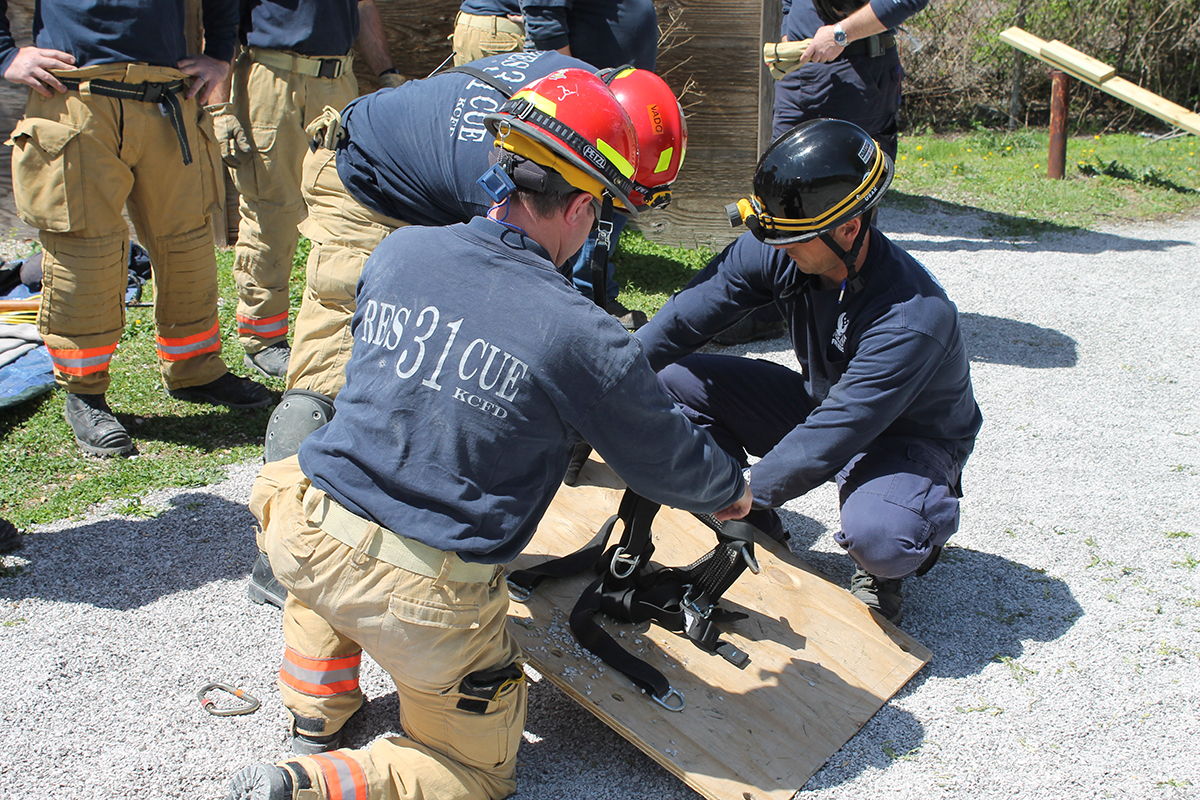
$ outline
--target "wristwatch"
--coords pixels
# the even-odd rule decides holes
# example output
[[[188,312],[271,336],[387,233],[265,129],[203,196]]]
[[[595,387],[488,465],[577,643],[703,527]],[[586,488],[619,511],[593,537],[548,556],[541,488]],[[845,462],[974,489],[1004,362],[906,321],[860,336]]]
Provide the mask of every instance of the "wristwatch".
[[[833,37],[835,42],[838,46],[843,48],[847,46],[849,42],[847,34],[842,27],[840,21],[833,26]]]

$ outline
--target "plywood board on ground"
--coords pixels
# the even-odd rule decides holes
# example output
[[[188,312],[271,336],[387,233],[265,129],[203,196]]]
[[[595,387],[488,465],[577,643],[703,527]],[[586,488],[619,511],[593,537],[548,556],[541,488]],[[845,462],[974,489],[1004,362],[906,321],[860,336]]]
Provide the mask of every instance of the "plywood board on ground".
[[[511,626],[537,671],[703,796],[712,800],[785,800],[798,790],[866,721],[932,657],[929,651],[913,638],[873,614],[847,591],[834,585],[782,547],[772,544],[755,546],[761,574],[745,573],[726,594],[722,606],[750,616],[727,626],[726,639],[751,656],[743,671],[664,628],[603,623],[621,645],[662,671],[685,698],[686,708],[677,714],[666,710],[578,645],[569,630],[569,613],[592,574],[544,583],[526,603],[512,603]],[[513,566],[519,569],[581,548],[617,509],[624,486],[594,455],[581,474],[580,486],[561,488],[525,554]],[[688,513],[663,507],[654,520],[655,562],[676,567],[689,564],[716,544],[712,532]]]

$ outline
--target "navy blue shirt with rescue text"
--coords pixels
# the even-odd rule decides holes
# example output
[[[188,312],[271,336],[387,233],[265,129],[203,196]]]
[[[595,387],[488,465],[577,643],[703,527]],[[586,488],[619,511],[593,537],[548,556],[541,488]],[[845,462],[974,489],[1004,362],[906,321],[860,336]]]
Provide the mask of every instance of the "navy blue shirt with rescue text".
[[[574,443],[586,440],[632,489],[654,501],[698,512],[718,511],[739,499],[745,488],[739,465],[719,448],[708,433],[690,423],[660,387],[638,341],[562,276],[539,244],[495,221],[481,216],[466,224],[438,227],[403,227],[391,233],[374,251],[364,267],[352,322],[353,350],[332,421],[306,439],[300,450],[300,466],[313,483],[355,514],[392,531],[478,563],[508,563],[525,547],[563,479]]]
[[[446,72],[360,97],[343,110],[343,129],[347,135],[337,154],[337,170],[346,189],[360,202],[379,213],[415,225],[449,225],[486,213],[492,201],[476,181],[489,167],[488,157],[495,141],[484,125],[484,115],[498,110],[507,98],[493,86],[464,73]],[[477,60],[469,65],[499,79],[514,91],[563,67],[595,69],[576,59],[553,52],[510,53]]]

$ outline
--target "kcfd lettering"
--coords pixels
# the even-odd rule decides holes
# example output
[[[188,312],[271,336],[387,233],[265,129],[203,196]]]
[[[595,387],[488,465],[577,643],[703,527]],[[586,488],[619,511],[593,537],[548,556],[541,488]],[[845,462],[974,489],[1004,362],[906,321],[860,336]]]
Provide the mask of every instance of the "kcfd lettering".
[[[445,367],[454,350],[463,319],[440,324],[441,312],[434,306],[427,306],[414,315],[412,309],[370,299],[362,308],[361,341],[391,352],[399,351],[394,368],[396,376],[404,380],[414,377],[427,361],[426,355],[440,344],[440,351],[433,366],[421,380],[421,385],[436,391],[442,391]],[[512,403],[529,371],[528,365],[513,355],[481,338],[474,338],[457,357],[456,377],[468,386],[454,387],[453,398],[499,418],[507,417],[507,410],[483,396],[489,393],[504,401]],[[435,337],[440,331],[445,337],[445,341]],[[477,386],[480,395],[473,393]]]

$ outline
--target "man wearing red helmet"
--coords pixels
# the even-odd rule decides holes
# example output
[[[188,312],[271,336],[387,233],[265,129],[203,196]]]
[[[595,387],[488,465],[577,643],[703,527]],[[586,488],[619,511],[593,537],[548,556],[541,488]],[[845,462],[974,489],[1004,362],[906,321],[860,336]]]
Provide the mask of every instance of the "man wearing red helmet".
[[[747,469],[756,504],[747,519],[778,540],[787,536],[774,509],[835,477],[840,491],[841,530],[834,537],[857,565],[850,590],[893,622],[901,615],[901,579],[928,570],[959,523],[960,475],[983,419],[974,397],[956,308],[927,269],[870,225],[874,208],[891,184],[894,163],[865,131],[848,122],[824,119],[803,123],[776,140],[760,160],[754,179],[755,195],[730,208],[730,220],[752,228],[722,252],[637,335],[665,387],[692,420],[706,427],[721,445],[748,465],[747,453],[761,459]],[[754,310],[772,304],[786,319],[800,371],[754,359],[693,353],[722,330]]]
[[[349,323],[355,308],[355,289],[367,256],[392,231],[408,224],[443,225],[465,222],[488,211],[491,200],[476,180],[487,168],[492,142],[482,120],[520,86],[562,68],[587,68],[584,63],[554,52],[500,55],[391,90],[359,98],[339,114],[329,114],[314,127],[318,144],[305,160],[304,193],[309,213],[300,230],[311,240],[304,297],[296,319],[286,392],[270,419],[266,433],[265,457],[268,462],[294,454],[305,437],[332,417],[334,399],[341,388],[351,349]],[[617,93],[634,112],[636,132],[646,131],[647,148],[636,166],[639,186],[630,196],[636,202],[665,203],[682,160],[687,136],[678,104],[663,80],[644,71],[626,69],[614,83]],[[248,591],[252,600],[282,606],[284,597],[264,555],[255,562]],[[662,132],[648,131],[650,109],[655,109]]]
[[[563,478],[572,445],[585,437],[630,487],[653,501],[729,519],[745,515],[751,500],[739,466],[704,431],[690,423],[662,390],[636,342],[612,318],[575,290],[559,270],[590,233],[598,208],[615,201],[628,206],[637,151],[632,124],[606,86],[590,72],[566,68],[532,83],[484,120],[497,145],[484,183],[497,200],[486,216],[448,227],[404,227],[385,239],[365,263],[351,329],[353,349],[333,420],[307,438],[296,456],[266,464],[252,490],[250,507],[261,522],[272,566],[289,593],[284,609],[285,654],[278,687],[293,719],[295,757],[277,766],[248,766],[230,782],[228,800],[322,800],[335,797],[426,797],[498,800],[515,792],[516,757],[524,722],[526,689],[520,649],[506,627],[507,592],[503,566],[525,548]],[[356,676],[364,648],[395,680],[406,738],[378,740],[367,750],[338,749],[342,726],[363,701]]]

